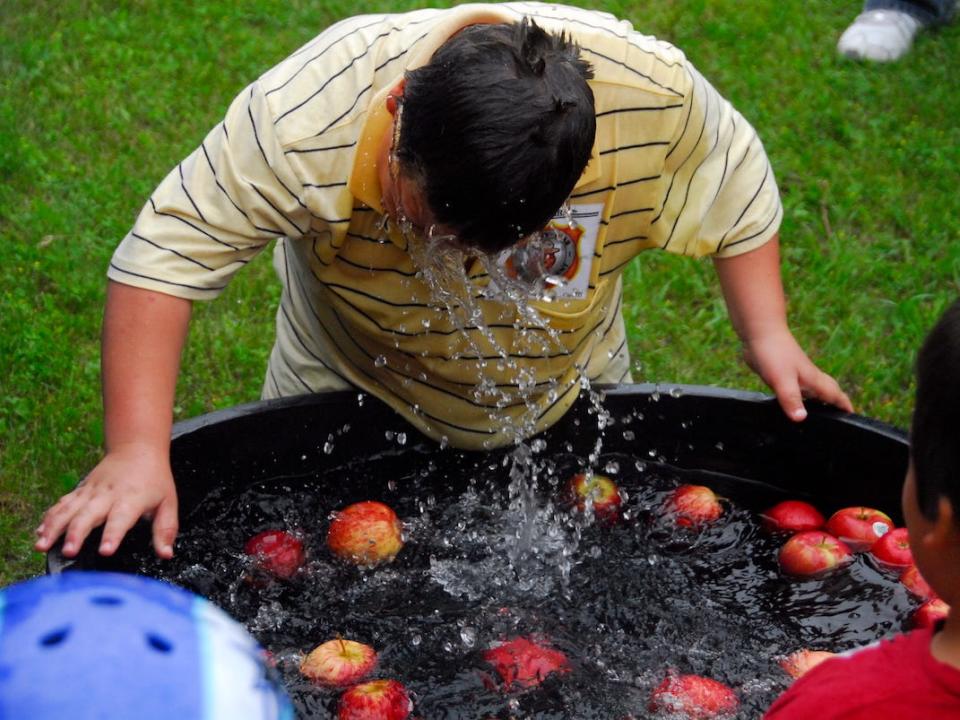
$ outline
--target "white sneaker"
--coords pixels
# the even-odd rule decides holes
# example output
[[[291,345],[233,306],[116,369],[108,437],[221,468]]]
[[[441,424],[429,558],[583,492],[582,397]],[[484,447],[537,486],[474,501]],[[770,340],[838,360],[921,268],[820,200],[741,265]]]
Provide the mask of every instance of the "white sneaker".
[[[898,60],[910,49],[914,38],[921,26],[921,22],[909,14],[894,10],[872,10],[860,14],[841,36],[838,42],[838,51],[843,55],[854,59],[887,62]]]

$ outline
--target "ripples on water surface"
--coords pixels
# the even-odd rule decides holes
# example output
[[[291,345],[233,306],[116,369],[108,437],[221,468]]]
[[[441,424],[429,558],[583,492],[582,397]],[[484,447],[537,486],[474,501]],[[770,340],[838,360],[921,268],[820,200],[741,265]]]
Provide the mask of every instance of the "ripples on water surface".
[[[782,498],[778,490],[722,475],[693,473],[619,454],[600,455],[593,469],[611,471],[625,495],[623,519],[613,525],[587,522],[560,503],[562,485],[586,463],[575,456],[556,456],[542,464],[526,503],[516,478],[511,481],[507,454],[467,455],[413,446],[399,452],[365,458],[303,476],[276,478],[250,487],[238,495],[209,497],[186,522],[175,561],[164,564],[145,554],[137,558],[144,573],[162,577],[207,596],[242,621],[273,655],[302,718],[334,718],[338,693],[302,681],[297,669],[301,654],[338,635],[374,645],[380,656],[377,676],[398,678],[414,693],[416,717],[426,720],[505,718],[601,720],[647,716],[647,699],[668,669],[711,676],[732,686],[741,698],[740,718],[755,718],[789,683],[776,658],[802,647],[842,651],[900,631],[915,602],[895,578],[882,573],[865,557],[824,578],[794,581],[780,576],[775,556],[784,538],[772,537],[759,527],[758,511]],[[407,542],[394,564],[363,571],[333,560],[324,543],[329,513],[354,501],[378,499],[392,506],[405,523]],[[574,672],[551,676],[538,688],[508,693],[490,688],[482,651],[500,638],[540,634],[568,655]],[[311,560],[300,578],[256,588],[244,580],[243,542],[267,527],[293,529],[302,533]],[[660,511],[666,495],[681,482],[706,484],[725,497],[725,514],[717,523],[698,531],[676,528]]]

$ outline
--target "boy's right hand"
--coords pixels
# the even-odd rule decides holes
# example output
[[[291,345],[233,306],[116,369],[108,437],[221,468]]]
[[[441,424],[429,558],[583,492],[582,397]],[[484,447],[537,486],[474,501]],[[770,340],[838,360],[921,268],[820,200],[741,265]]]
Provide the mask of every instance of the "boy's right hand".
[[[64,532],[65,539],[62,551],[65,557],[74,557],[93,528],[105,523],[99,550],[100,555],[108,556],[113,554],[128,531],[141,516],[151,518],[154,550],[160,558],[167,559],[173,557],[173,545],[178,529],[177,493],[169,463],[168,447],[161,450],[128,444],[109,452],[73,491],[65,495],[46,512],[37,531],[36,551],[47,552]]]

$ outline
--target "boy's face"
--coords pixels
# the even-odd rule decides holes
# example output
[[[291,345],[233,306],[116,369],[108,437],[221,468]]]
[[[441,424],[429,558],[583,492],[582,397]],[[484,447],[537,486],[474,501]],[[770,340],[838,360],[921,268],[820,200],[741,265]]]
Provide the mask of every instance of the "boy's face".
[[[946,528],[941,517],[931,520],[922,513],[919,505],[915,470],[911,459],[903,485],[901,502],[903,515],[908,532],[911,550],[916,566],[932,589],[949,604],[958,599],[957,594],[960,589],[954,577],[955,571],[952,566],[958,554],[957,537],[952,516]]]

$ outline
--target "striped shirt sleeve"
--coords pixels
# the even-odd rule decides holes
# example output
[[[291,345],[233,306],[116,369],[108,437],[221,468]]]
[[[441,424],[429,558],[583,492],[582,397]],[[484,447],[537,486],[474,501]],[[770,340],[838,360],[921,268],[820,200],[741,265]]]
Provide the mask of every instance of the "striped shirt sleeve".
[[[684,102],[685,106],[665,159],[662,201],[650,227],[650,244],[676,253],[696,257],[707,255],[731,256],[755,249],[773,237],[779,229],[782,207],[774,175],[761,142],[754,129],[712,86],[696,69],[688,64],[690,86]]]
[[[287,161],[284,150],[275,133],[272,115],[259,83],[253,83],[233,101],[223,122],[214,128],[195,151],[169,173],[145,204],[134,226],[115,251],[107,274],[112,280],[189,299],[213,299],[225,288],[232,276],[274,238],[303,236],[310,228],[311,214],[300,195],[303,185]]]

